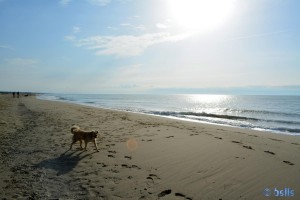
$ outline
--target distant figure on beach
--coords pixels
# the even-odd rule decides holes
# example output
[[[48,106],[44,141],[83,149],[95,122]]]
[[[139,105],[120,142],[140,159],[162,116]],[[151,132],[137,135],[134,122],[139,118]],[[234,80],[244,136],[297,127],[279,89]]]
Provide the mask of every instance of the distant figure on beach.
[[[13,94],[13,98],[15,98],[15,92],[11,93]]]
[[[17,98],[19,98],[19,92],[17,92]]]

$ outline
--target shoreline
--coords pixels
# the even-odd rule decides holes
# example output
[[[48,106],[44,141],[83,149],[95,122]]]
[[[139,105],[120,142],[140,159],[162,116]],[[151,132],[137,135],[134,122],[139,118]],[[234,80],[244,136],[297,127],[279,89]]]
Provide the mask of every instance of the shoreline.
[[[110,110],[115,111],[126,112],[136,114],[148,115],[150,116],[161,117],[169,119],[179,120],[184,121],[196,123],[200,123],[212,125],[228,127],[237,128],[241,129],[257,131],[261,132],[265,132],[283,135],[298,136],[300,136],[298,133],[294,133],[286,131],[282,131],[269,129],[259,128],[257,127],[255,128],[238,126],[234,125],[210,122],[209,121],[193,119],[183,118],[178,117],[174,116],[170,116],[155,114],[143,112],[132,111],[119,109],[113,108],[108,108],[95,105],[88,103],[82,103],[74,101],[67,100],[51,99],[46,99],[40,98],[37,95],[36,98],[40,100],[59,102],[74,104],[74,105],[87,106],[92,108]]]
[[[290,200],[299,198],[300,192],[299,178],[300,174],[298,167],[300,163],[300,138],[296,136],[276,134],[272,133],[239,128],[185,121],[157,116],[104,109],[64,102],[41,100],[31,97],[13,99],[8,96],[0,95],[0,106],[3,114],[0,118],[0,122],[3,129],[1,136],[1,177],[0,186],[3,192],[3,198],[47,198],[78,199],[82,198],[99,199],[265,199],[264,190],[268,188],[273,192],[269,195],[275,196],[274,190],[288,188],[294,191],[294,196],[289,196]],[[97,142],[101,152],[96,152],[92,144],[88,143],[88,151],[80,151],[78,143],[74,145],[74,150],[68,151],[72,136],[69,130],[72,124],[76,124],[85,129],[94,129],[99,131],[100,135]]]

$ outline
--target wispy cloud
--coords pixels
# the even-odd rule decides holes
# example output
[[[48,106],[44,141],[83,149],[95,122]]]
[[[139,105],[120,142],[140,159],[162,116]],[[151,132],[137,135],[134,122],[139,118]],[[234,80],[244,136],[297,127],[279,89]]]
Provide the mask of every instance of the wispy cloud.
[[[72,35],[68,35],[64,37],[65,40],[70,41],[75,41],[76,40],[76,36]]]
[[[72,33],[68,35],[67,35],[63,38],[68,41],[75,41],[76,39],[76,35],[81,32],[81,28],[78,26],[73,26],[72,29]]]
[[[105,28],[107,28],[107,29],[115,31],[119,30],[119,28],[117,27],[109,26]]]
[[[89,3],[93,5],[100,6],[104,6],[110,3],[112,1],[110,0],[88,0]]]
[[[128,23],[124,23],[120,24],[120,26],[128,28],[134,30],[138,30],[142,31],[146,30],[146,27],[143,25],[135,25]]]
[[[5,60],[5,65],[11,67],[30,67],[34,66],[39,63],[39,60],[35,59],[21,58],[13,58],[9,59],[5,59],[4,62]]]
[[[59,3],[61,6],[68,6],[71,2],[73,0],[60,0]]]
[[[118,57],[122,57],[135,56],[139,55],[147,49],[147,48],[156,44],[167,42],[174,42],[178,41],[183,40],[191,36],[191,33],[185,34],[178,34],[173,35],[167,32],[158,32],[160,33],[145,34],[138,36],[129,35],[111,36],[94,36],[79,40],[75,41],[78,46],[82,47],[86,47],[96,51],[96,55],[113,55]]]
[[[113,0],[85,0],[92,5],[101,6],[105,6],[111,2]],[[74,0],[60,0],[59,3],[61,6],[67,6]],[[0,1],[1,3],[1,0]]]
[[[0,45],[0,49],[4,49],[13,50],[14,48],[10,46],[6,45]],[[0,1],[1,3],[1,0]]]
[[[74,26],[72,31],[73,31],[74,34],[76,34],[80,32],[81,30],[81,28],[77,26]]]

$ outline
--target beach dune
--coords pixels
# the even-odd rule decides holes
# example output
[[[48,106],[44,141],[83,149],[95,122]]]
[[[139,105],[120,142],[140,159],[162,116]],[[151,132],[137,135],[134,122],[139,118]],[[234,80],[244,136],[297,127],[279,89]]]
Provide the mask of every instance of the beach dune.
[[[146,199],[259,199],[287,197],[294,199],[300,199],[300,138],[296,136],[284,135],[258,131],[177,120],[154,116],[81,106],[67,103],[39,100],[34,97],[14,99],[9,95],[0,95],[0,124],[1,128],[0,139],[1,151],[0,184],[1,198],[7,199]],[[87,130],[92,129],[99,131],[98,145],[100,152],[96,152],[92,143],[88,143],[88,151],[79,150],[79,143],[73,144],[73,150],[69,150],[72,136],[70,128],[74,123]]]

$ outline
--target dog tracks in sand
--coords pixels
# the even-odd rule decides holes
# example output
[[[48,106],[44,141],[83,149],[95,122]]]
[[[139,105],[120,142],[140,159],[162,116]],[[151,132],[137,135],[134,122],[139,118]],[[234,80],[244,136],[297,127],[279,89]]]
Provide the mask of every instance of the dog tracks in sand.
[[[296,165],[295,164],[289,161],[282,161],[285,163],[292,166],[292,165]]]
[[[131,160],[133,158],[130,156],[124,156],[124,158]]]
[[[166,189],[168,190],[165,190],[161,192],[158,194],[158,198],[163,198],[164,196],[171,195],[172,191],[171,189]],[[176,192],[174,195],[174,196],[178,197],[182,197],[184,199],[188,200],[192,200],[192,199],[191,197],[187,197],[187,196],[181,193]]]

